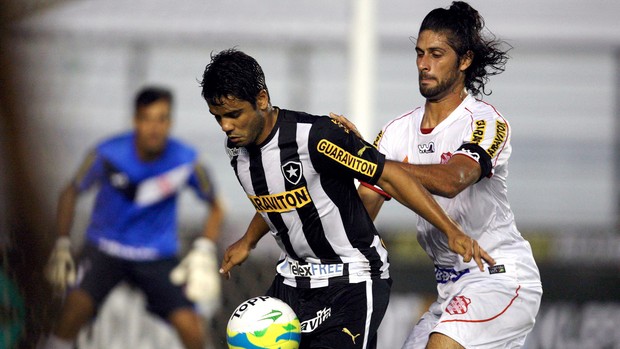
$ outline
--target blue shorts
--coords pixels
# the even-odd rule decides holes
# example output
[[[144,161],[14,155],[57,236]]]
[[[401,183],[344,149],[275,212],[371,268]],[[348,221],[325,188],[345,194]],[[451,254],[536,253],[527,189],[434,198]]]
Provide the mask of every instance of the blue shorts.
[[[291,306],[296,313],[301,323],[302,335],[299,349],[375,349],[377,344],[377,330],[385,314],[388,305],[391,286],[391,279],[382,279],[350,284],[336,284],[314,289],[296,288],[283,284],[283,278],[277,275],[266,295],[282,299]]]
[[[172,269],[178,265],[179,261],[176,257],[150,261],[135,261],[120,259],[101,252],[93,245],[86,243],[81,256],[78,268],[78,283],[76,287],[86,291],[93,299],[98,309],[112,289],[121,281],[125,281],[143,291],[147,299],[147,309],[165,320],[174,311],[181,308],[193,308],[194,304],[185,297],[182,287],[171,283],[169,276]]]

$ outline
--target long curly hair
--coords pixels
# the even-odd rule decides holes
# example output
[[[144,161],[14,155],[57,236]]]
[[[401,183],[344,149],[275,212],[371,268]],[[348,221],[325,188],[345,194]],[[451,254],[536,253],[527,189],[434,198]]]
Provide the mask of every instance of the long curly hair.
[[[486,91],[485,86],[491,76],[502,73],[505,69],[505,65],[509,57],[507,53],[513,47],[504,41],[497,39],[495,35],[486,28],[487,35],[482,34],[485,27],[484,20],[477,11],[464,1],[454,1],[448,9],[438,8],[429,12],[422,22],[419,32],[426,30],[444,33],[448,39],[448,43],[455,51],[459,57],[463,57],[471,51],[473,58],[471,66],[465,72],[465,88],[475,96],[482,94],[490,95],[493,91]]]

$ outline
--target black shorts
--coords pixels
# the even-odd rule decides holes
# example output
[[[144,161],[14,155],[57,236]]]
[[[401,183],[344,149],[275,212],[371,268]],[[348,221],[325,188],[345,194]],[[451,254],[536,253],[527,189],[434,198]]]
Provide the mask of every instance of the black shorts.
[[[266,295],[281,299],[290,305],[299,317],[302,328],[302,333],[300,349],[374,349],[377,345],[377,330],[385,314],[389,301],[391,285],[391,279],[385,280],[375,280],[352,284],[337,284],[315,289],[304,289],[296,288],[283,284],[282,276],[277,276]]]
[[[125,281],[143,291],[147,299],[147,309],[165,320],[175,310],[182,308],[193,308],[193,303],[187,299],[181,286],[177,286],[171,283],[169,276],[172,269],[178,265],[179,261],[176,257],[151,261],[133,261],[116,258],[100,251],[94,246],[87,243],[84,247],[78,268],[78,283],[76,287],[86,291],[93,299],[98,309],[106,297],[119,282]]]

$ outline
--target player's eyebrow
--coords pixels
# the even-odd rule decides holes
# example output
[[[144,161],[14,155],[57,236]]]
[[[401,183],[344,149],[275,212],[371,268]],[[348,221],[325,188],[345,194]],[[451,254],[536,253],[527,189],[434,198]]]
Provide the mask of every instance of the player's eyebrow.
[[[238,108],[240,109],[235,109],[219,115],[210,110],[209,111],[212,115],[221,117],[234,118],[238,116],[242,112],[242,108]]]
[[[437,51],[442,52],[447,52],[447,49],[443,47],[434,46],[428,47],[424,49],[420,48],[421,47],[416,46],[415,50],[418,52],[433,52]]]
[[[239,109],[237,109],[227,112],[222,115],[224,117],[233,118],[237,117],[241,114],[242,110],[240,107]]]

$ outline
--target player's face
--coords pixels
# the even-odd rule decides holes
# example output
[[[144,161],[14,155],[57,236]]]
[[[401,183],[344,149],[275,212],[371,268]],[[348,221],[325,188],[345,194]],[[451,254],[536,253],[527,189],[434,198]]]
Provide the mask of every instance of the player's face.
[[[134,122],[136,133],[136,144],[140,155],[149,158],[156,156],[162,152],[166,146],[171,126],[171,115],[170,117],[171,108],[170,103],[165,100],[158,100],[148,105],[138,108],[135,115]]]
[[[223,132],[225,132],[229,140],[237,146],[241,147],[253,144],[259,144],[264,141],[269,133],[265,128],[266,121],[268,100],[266,92],[264,90],[258,95],[256,108],[250,102],[231,96],[221,99],[222,105],[213,105],[208,103],[210,113],[214,115]]]
[[[419,35],[416,47],[417,56],[416,63],[418,68],[419,78],[419,89],[421,94],[426,98],[430,100],[439,100],[453,92],[459,93],[464,87],[465,70],[469,65],[469,61],[465,64],[461,64],[456,52],[448,43],[446,35],[440,32],[436,32],[429,30],[424,30]]]

